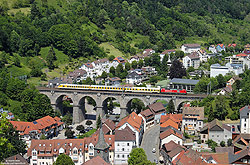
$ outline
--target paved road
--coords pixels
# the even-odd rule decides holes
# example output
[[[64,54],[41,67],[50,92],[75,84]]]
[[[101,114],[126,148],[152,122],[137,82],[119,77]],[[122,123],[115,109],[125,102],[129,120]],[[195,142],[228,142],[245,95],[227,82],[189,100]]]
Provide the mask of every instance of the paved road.
[[[159,137],[160,129],[160,125],[157,125],[152,127],[144,133],[143,138],[141,145],[141,149],[142,147],[146,153],[148,160],[152,161],[153,163],[156,158],[159,162]],[[154,148],[156,149],[156,153],[152,153],[152,149]]]

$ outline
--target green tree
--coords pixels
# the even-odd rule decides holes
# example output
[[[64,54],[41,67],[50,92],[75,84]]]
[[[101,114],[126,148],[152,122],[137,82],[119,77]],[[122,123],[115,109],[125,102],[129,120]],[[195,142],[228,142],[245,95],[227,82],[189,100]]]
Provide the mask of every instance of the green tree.
[[[43,133],[40,138],[42,140],[46,140],[47,138]]]
[[[8,97],[14,100],[19,100],[21,99],[20,95],[25,88],[26,86],[25,82],[18,79],[10,78],[12,79],[9,79],[6,89],[6,93]]]
[[[17,52],[19,50],[20,38],[19,34],[14,30],[11,32],[10,41],[10,48],[12,52]]]
[[[218,84],[218,88],[222,88],[226,86],[226,80],[222,74],[220,74],[217,76],[216,77]]]
[[[115,58],[115,56],[114,55],[110,55],[108,58],[108,59],[110,62],[114,60]]]
[[[69,139],[70,139],[74,138],[74,134],[75,132],[70,129],[67,129],[65,132],[65,136]]]
[[[144,63],[144,62],[141,58],[138,63],[138,67],[141,68],[143,67]]]
[[[170,100],[167,106],[167,109],[169,113],[174,113],[175,109],[174,103],[173,100]]]
[[[0,149],[1,153],[0,151],[0,160],[1,162],[6,158],[10,156],[5,154],[7,153],[5,152],[10,153],[14,147],[8,140],[8,139],[4,137],[5,135],[6,130],[8,130],[10,126],[10,125],[6,117],[7,117],[7,114],[5,113],[1,115],[3,116],[2,117],[0,121]]]
[[[76,128],[76,130],[80,132],[80,133],[84,133],[85,128],[84,127],[83,125],[78,125]]]
[[[109,73],[111,73],[114,77],[116,73],[116,69],[112,66],[113,67],[110,67]]]
[[[227,140],[227,144],[228,148],[230,146],[232,146],[232,139],[231,138]]]
[[[170,68],[169,75],[170,79],[177,78],[183,78],[181,77],[186,76],[186,70],[183,66],[181,62],[178,60],[174,60],[172,63],[171,67]]]
[[[216,97],[214,101],[213,99],[212,106],[214,114],[214,117],[220,120],[225,120],[226,117],[229,111],[231,111],[229,104],[229,100],[223,96],[219,96],[221,95],[217,96]]]
[[[33,77],[39,77],[44,73],[40,70],[42,69],[36,68],[35,68],[31,70],[30,75]]]
[[[100,77],[104,79],[106,79],[108,76],[108,74],[104,71],[103,71]]]
[[[87,120],[86,123],[87,126],[88,124],[88,127],[94,123],[90,120]]]
[[[131,103],[131,111],[133,111],[138,114],[143,110],[145,109],[145,106],[143,102],[139,99],[133,99]]]
[[[18,132],[6,118],[7,114],[3,114],[0,123],[1,127],[0,130],[0,134],[1,136],[0,141],[4,142],[2,143],[0,143],[0,148],[1,150],[1,146],[5,146],[7,148],[2,148],[1,152],[0,153],[0,159],[9,157],[16,154],[24,154],[26,146],[24,141],[21,140]]]
[[[13,55],[14,60],[13,58],[13,64],[18,67],[20,67],[21,66],[19,57],[15,55],[14,57]]]
[[[221,147],[225,147],[225,142],[223,141],[221,141],[220,144]]]
[[[74,165],[74,163],[71,158],[67,155],[63,154],[60,154],[56,160],[56,162],[52,165]]]
[[[190,66],[187,70],[187,72],[194,72],[195,71],[194,67]]]
[[[67,113],[64,117],[63,115],[62,121],[66,123],[67,125],[71,125],[73,120],[72,116],[68,111]]]
[[[137,69],[138,64],[137,61],[132,61],[131,67],[134,69]]]
[[[208,146],[213,150],[211,151],[215,152],[215,147],[219,146],[218,145],[216,142],[210,139],[206,142],[207,145],[208,143]]]
[[[130,157],[128,159],[128,164],[131,165],[150,165],[154,163],[151,163],[148,159],[147,161],[147,157],[144,150],[141,148],[135,148],[133,149],[132,150],[130,154]]]
[[[53,46],[51,46],[49,51],[47,57],[46,56],[47,65],[49,68],[49,69],[53,70],[55,68],[54,61],[56,60],[56,56],[54,51]]]
[[[98,129],[100,127],[101,123],[101,116],[99,114],[96,124],[96,128]]]
[[[131,66],[129,62],[128,62],[126,63],[125,64],[125,70],[128,71],[131,69]]]
[[[0,107],[5,106],[7,106],[8,102],[8,98],[6,94],[1,91],[0,92]]]
[[[122,73],[124,72],[123,65],[122,64],[118,64],[117,68],[116,66],[115,75],[118,76],[120,78],[122,78]]]

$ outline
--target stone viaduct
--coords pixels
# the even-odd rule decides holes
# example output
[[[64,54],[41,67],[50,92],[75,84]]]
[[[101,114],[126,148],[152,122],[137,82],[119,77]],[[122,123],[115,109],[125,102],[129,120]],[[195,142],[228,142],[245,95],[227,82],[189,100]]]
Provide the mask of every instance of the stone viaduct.
[[[51,104],[54,109],[60,109],[62,105],[61,103],[64,96],[67,96],[72,99],[73,103],[73,123],[79,123],[85,119],[85,113],[84,106],[86,97],[91,97],[96,103],[96,116],[101,116],[102,118],[105,114],[105,100],[108,98],[115,98],[120,104],[120,118],[125,117],[130,109],[131,101],[136,98],[141,100],[144,104],[146,106],[154,103],[158,100],[164,100],[168,102],[173,99],[175,106],[175,110],[182,103],[187,101],[200,100],[208,95],[197,95],[193,94],[183,95],[173,95],[158,93],[136,93],[124,92],[104,91],[106,90],[99,91],[93,90],[71,89],[65,89],[51,88],[39,87],[38,90],[43,94],[47,95],[51,101]]]

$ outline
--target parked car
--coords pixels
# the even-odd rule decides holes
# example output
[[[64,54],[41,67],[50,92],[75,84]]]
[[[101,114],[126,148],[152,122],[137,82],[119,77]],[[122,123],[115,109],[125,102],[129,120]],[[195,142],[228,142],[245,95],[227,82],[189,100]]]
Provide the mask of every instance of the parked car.
[[[152,153],[155,153],[156,151],[156,149],[154,147],[152,150]]]

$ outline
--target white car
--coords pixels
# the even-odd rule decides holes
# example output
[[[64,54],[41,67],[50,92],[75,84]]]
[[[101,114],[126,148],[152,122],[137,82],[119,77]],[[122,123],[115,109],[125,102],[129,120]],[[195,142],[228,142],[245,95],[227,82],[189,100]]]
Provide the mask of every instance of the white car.
[[[152,153],[155,153],[156,151],[156,149],[154,147],[152,150]]]

